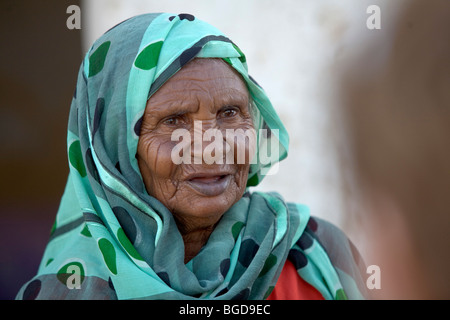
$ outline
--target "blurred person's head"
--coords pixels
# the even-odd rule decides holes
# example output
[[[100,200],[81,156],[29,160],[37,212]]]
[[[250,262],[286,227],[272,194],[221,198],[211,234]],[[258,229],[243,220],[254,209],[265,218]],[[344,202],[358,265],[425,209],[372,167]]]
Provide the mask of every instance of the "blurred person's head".
[[[450,1],[428,1],[419,0],[410,2],[398,15],[388,58],[370,75],[364,73],[364,58],[346,70],[343,102],[348,115],[346,124],[351,140],[357,190],[362,193],[361,219],[368,228],[364,230],[369,238],[369,264],[378,264],[381,270],[381,288],[375,296],[388,299],[432,298],[443,299],[450,298],[450,174]]]

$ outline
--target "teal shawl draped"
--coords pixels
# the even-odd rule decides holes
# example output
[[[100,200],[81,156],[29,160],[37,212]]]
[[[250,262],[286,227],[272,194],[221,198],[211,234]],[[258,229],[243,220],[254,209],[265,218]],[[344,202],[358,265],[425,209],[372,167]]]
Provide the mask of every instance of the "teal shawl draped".
[[[266,299],[274,287],[286,260],[291,259],[301,277],[313,286],[327,299],[361,298],[363,290],[356,256],[352,246],[339,230],[318,219],[311,218],[305,205],[286,203],[278,194],[250,192],[250,187],[258,184],[272,165],[286,157],[288,149],[288,134],[262,88],[249,76],[245,56],[237,46],[214,27],[188,14],[177,15],[164,13],[140,15],[127,20],[109,30],[94,43],[82,62],[69,116],[67,142],[70,173],[52,231],[37,275],[22,287],[16,298],[26,299]],[[136,159],[136,153],[142,117],[148,98],[184,65],[194,58],[221,58],[238,71],[247,84],[255,108],[255,127],[269,129],[269,134],[258,136],[259,152],[268,152],[262,147],[275,141],[279,152],[273,155],[269,162],[252,164],[249,172],[248,191],[222,218],[202,250],[188,263],[184,264],[184,244],[172,215],[161,203],[146,192]],[[325,244],[330,242],[335,248],[331,254]]]

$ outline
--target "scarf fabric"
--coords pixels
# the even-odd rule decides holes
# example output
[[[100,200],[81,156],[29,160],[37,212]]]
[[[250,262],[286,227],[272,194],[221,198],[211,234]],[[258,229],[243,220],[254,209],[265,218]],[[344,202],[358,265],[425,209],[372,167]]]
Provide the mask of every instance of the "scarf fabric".
[[[269,297],[287,258],[292,260],[300,276],[314,287],[327,299],[362,298],[354,259],[346,238],[338,239],[340,233],[332,228],[325,228],[329,243],[341,243],[337,260],[332,260],[319,237],[318,219],[312,219],[306,206],[284,202],[278,194],[247,191],[241,199],[225,213],[201,251],[189,263],[184,264],[184,244],[172,214],[157,200],[147,193],[139,170],[136,155],[141,123],[147,100],[173,75],[194,58],[221,58],[238,71],[246,83],[252,100],[256,106],[254,128],[265,128],[270,133],[258,135],[257,160],[267,145],[276,145],[278,152],[268,156],[270,161],[258,161],[250,166],[248,188],[258,184],[272,165],[287,156],[288,135],[264,91],[249,75],[245,56],[237,46],[214,27],[188,14],[177,15],[164,13],[136,16],[121,23],[108,31],[93,44],[82,63],[70,111],[67,140],[70,173],[48,244],[37,275],[22,287],[16,298],[21,299],[261,299]]]

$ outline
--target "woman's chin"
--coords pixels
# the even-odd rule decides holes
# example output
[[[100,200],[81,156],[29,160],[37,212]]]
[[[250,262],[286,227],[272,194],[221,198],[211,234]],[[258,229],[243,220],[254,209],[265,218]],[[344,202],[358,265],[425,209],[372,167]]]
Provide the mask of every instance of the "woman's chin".
[[[192,192],[188,196],[182,197],[182,200],[178,203],[174,209],[175,216],[180,220],[187,221],[195,221],[199,223],[203,221],[206,223],[213,224],[217,223],[225,212],[234,205],[239,197],[235,192],[228,189],[221,193],[213,196],[202,195],[202,193]]]

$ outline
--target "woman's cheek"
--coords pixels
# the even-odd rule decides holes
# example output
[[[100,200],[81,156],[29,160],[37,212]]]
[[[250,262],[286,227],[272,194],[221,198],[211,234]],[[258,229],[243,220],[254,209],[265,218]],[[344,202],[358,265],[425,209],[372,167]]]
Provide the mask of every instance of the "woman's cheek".
[[[170,140],[171,137],[154,135],[152,137],[142,141],[142,145],[139,146],[140,156],[144,161],[146,168],[145,173],[150,176],[144,180],[151,180],[153,185],[154,184],[162,181],[159,180],[165,180],[170,179],[174,170],[175,166],[171,158],[171,153],[176,143],[176,142]]]
[[[159,178],[165,179],[171,179],[176,166],[172,160],[172,151],[176,144],[177,143],[170,140],[165,140],[165,141],[157,143],[157,145],[152,151],[152,155],[151,155],[154,160],[155,176]]]
[[[255,155],[257,142],[257,137],[255,129],[251,126],[241,126],[243,127],[230,131],[226,135],[227,149],[226,147],[227,152],[233,151],[227,155],[227,162],[240,165],[245,164],[250,164],[252,160]]]

